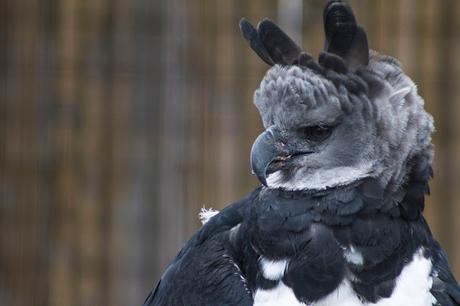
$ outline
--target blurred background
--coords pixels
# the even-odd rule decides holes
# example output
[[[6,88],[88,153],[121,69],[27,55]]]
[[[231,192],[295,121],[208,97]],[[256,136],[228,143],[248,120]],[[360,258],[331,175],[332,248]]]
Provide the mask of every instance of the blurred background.
[[[275,20],[312,54],[317,55],[323,44],[322,11],[326,0],[60,0],[6,0],[0,4],[0,305],[101,306],[140,305],[187,238],[200,226],[197,215],[202,206],[220,209],[251,191],[257,184],[249,169],[249,153],[252,142],[262,129],[258,114],[252,103],[252,94],[268,67],[249,49],[239,33],[238,20],[244,16],[254,23],[266,16]],[[400,58],[406,71],[416,82],[437,125],[434,141],[436,146],[435,177],[431,184],[432,192],[426,207],[426,215],[434,233],[448,252],[455,274],[460,278],[460,59],[460,0],[350,0],[361,23],[367,31],[371,48]]]

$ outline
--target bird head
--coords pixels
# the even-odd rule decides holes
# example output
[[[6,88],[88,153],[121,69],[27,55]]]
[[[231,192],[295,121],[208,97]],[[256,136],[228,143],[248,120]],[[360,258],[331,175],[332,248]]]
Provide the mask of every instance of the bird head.
[[[256,28],[244,19],[240,22],[241,31],[253,50],[270,66],[254,96],[254,102],[260,113],[265,130],[255,141],[251,151],[251,168],[262,184],[270,188],[279,188],[287,190],[325,190],[354,184],[368,178],[375,178],[385,190],[397,191],[402,188],[411,175],[429,176],[433,154],[431,135],[434,130],[432,117],[425,111],[423,99],[417,94],[416,87],[395,59],[369,50],[365,32],[357,23],[351,8],[342,0],[329,1],[324,13],[325,44],[318,60],[306,53],[274,23],[268,20],[261,21]]]

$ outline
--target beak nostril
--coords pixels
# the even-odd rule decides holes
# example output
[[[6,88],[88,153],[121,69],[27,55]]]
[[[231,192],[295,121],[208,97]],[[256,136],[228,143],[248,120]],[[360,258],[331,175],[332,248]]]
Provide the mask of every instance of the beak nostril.
[[[293,147],[284,139],[279,131],[276,127],[272,126],[260,135],[258,136],[253,145],[251,151],[251,169],[252,171],[263,185],[267,186],[266,178],[268,174],[287,166],[288,166],[289,160],[297,156],[307,154],[312,152],[303,150],[299,151],[298,148]]]

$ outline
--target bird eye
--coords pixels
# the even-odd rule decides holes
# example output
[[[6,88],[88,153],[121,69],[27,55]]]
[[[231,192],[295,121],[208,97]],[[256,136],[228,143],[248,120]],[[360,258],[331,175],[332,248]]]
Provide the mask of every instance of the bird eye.
[[[313,141],[317,142],[322,141],[329,137],[332,131],[332,128],[327,126],[308,126],[310,127],[305,127],[300,130],[304,138],[309,141]]]

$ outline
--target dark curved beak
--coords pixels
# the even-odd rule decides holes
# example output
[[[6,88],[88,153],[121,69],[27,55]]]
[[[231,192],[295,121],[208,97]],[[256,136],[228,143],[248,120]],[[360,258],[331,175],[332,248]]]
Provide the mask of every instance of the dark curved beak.
[[[263,185],[267,186],[266,177],[266,172],[269,165],[276,158],[285,154],[279,133],[274,127],[271,127],[257,137],[252,147],[250,159],[252,172],[256,175],[259,180]]]
[[[267,177],[267,169],[272,162],[279,160],[287,160],[294,156],[311,153],[311,151],[296,150],[293,146],[283,139],[279,131],[276,127],[272,126],[266,130],[266,131],[259,135],[252,146],[250,159],[252,172],[256,175],[259,181],[265,186],[267,186],[266,175]]]

